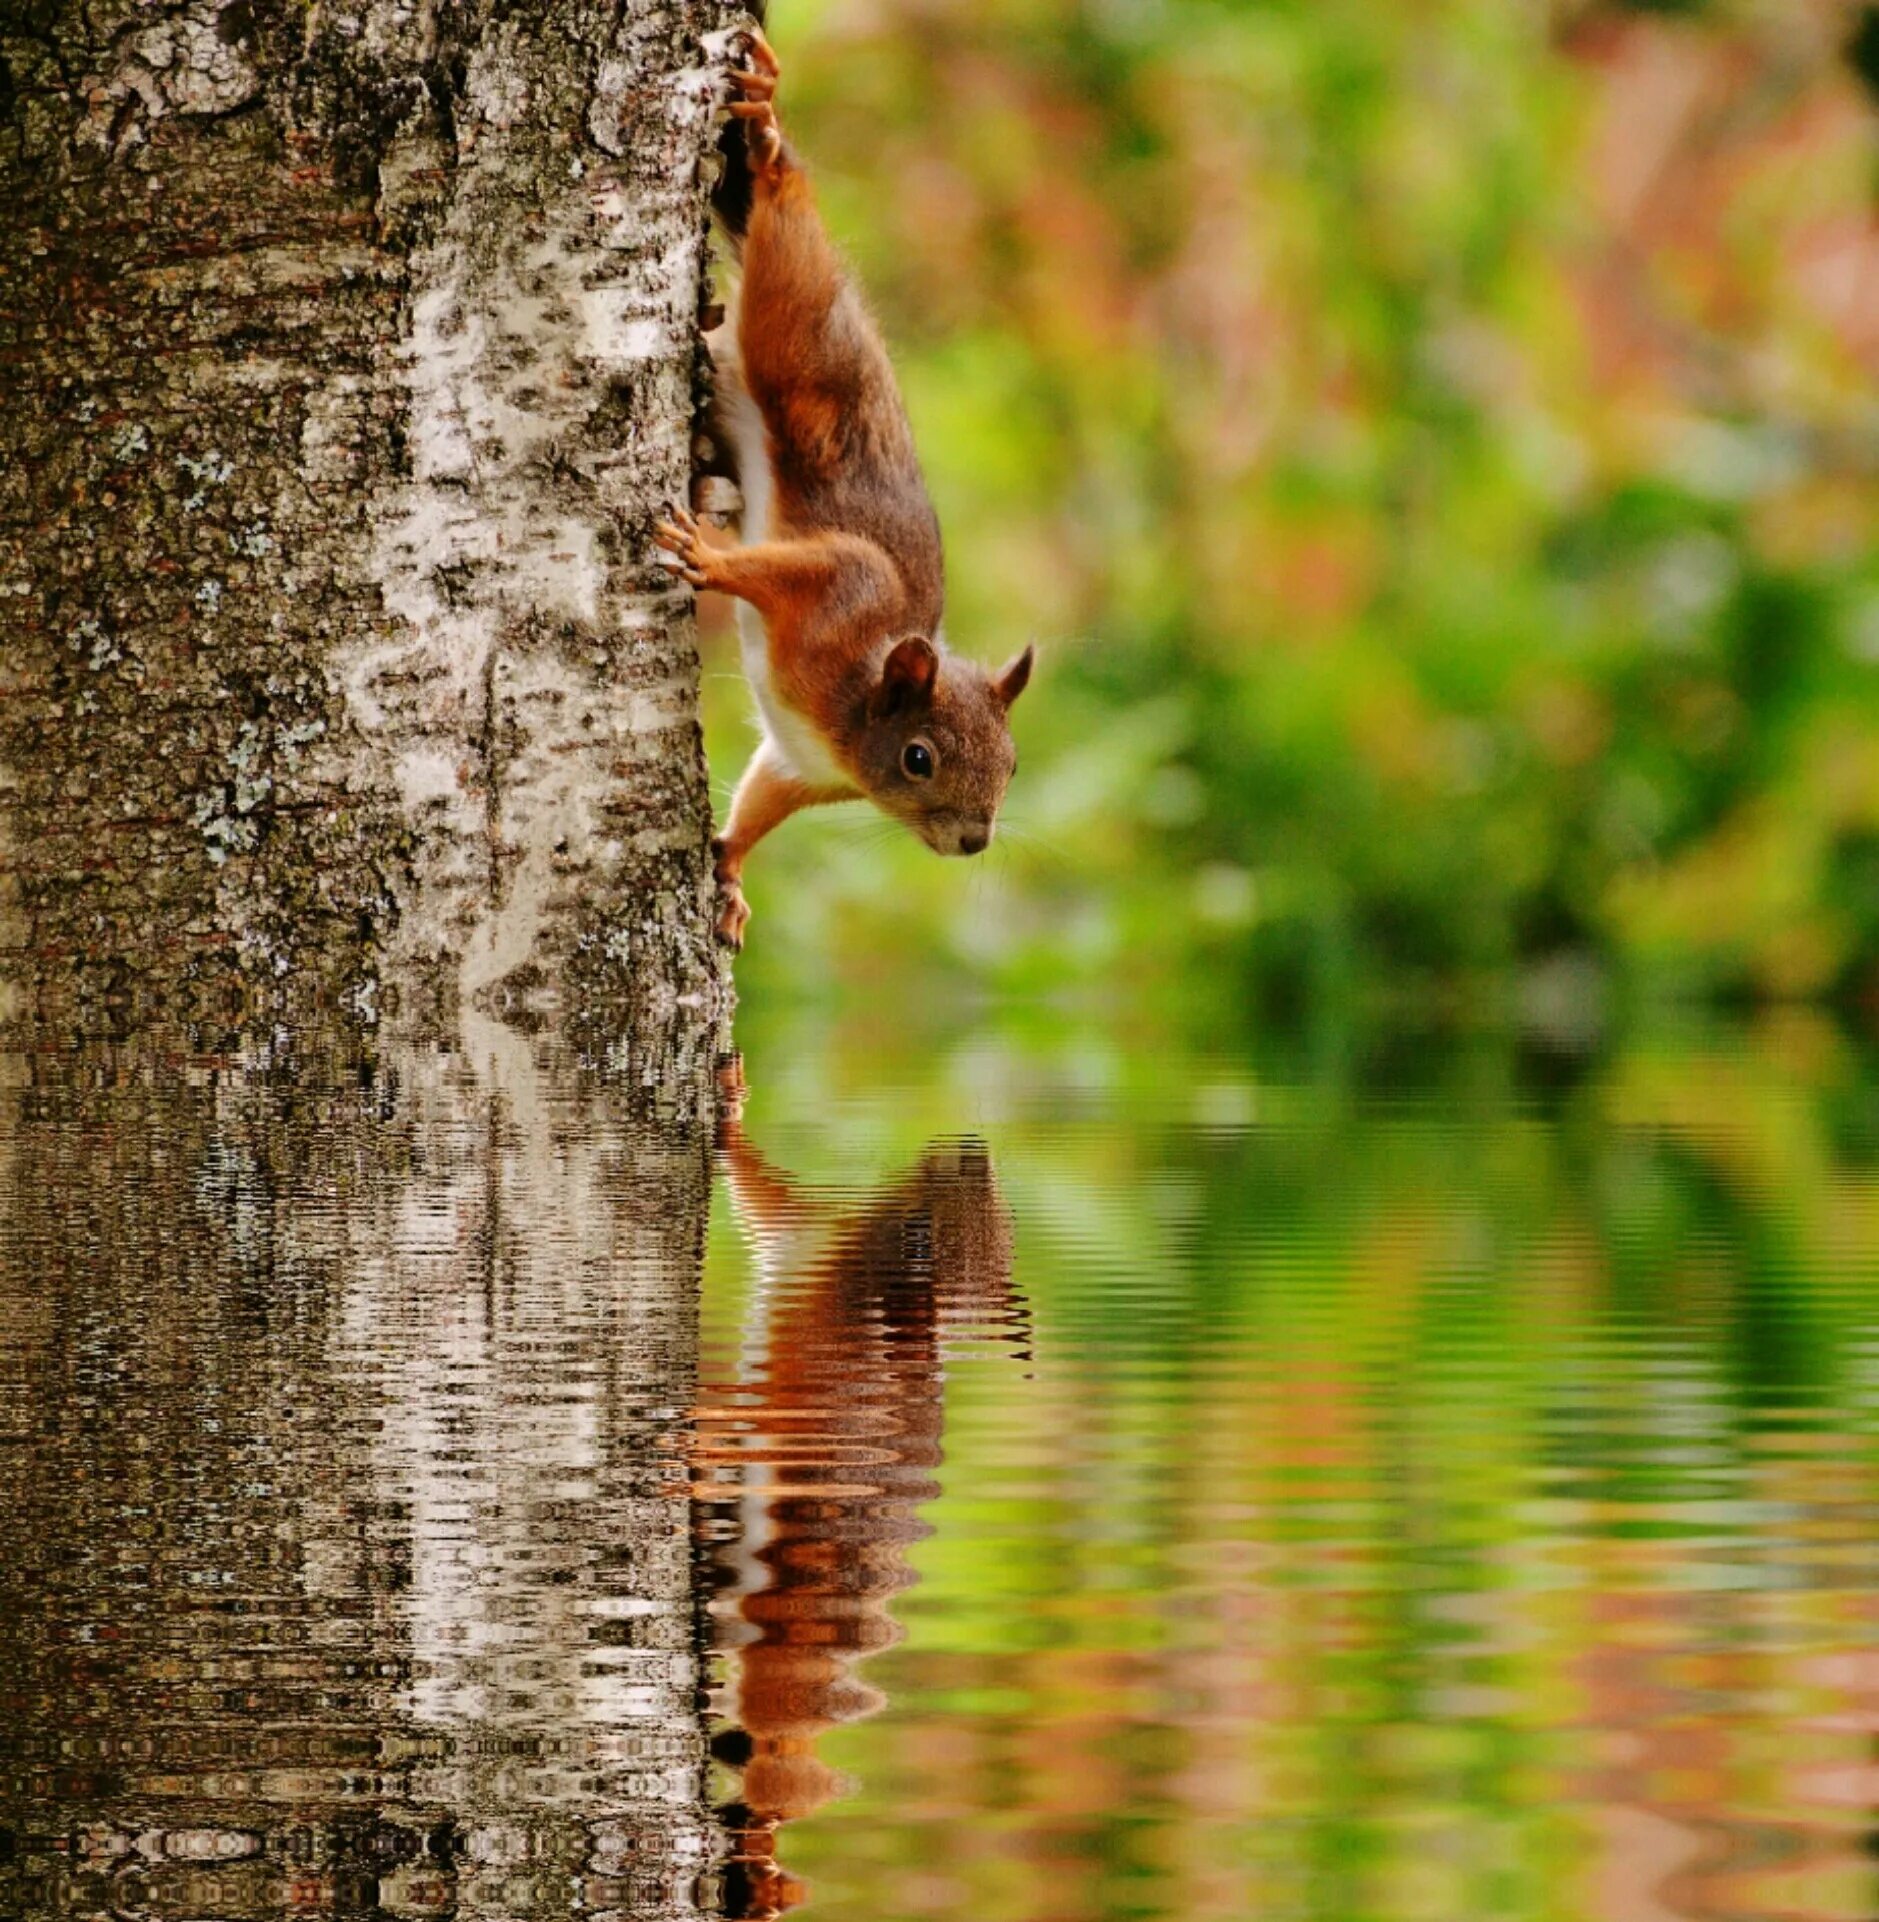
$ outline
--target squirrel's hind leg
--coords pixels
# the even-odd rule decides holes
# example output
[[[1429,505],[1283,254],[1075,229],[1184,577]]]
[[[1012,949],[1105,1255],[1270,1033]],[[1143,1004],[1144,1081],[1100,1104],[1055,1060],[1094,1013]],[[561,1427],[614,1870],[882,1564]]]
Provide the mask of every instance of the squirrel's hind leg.
[[[786,148],[774,105],[780,74],[780,62],[761,29],[754,26],[746,31],[748,65],[733,70],[730,81],[739,97],[732,100],[728,110],[731,116],[744,122],[752,173],[760,180],[779,171],[787,162]]]

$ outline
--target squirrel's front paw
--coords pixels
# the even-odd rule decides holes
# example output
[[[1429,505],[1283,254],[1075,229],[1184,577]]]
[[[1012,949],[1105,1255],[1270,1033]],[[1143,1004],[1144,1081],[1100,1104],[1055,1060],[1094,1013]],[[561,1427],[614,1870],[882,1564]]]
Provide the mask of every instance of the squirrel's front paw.
[[[704,540],[698,519],[688,508],[674,507],[671,520],[656,523],[655,540],[670,558],[663,558],[663,564],[695,587],[709,586],[712,576],[710,550]]]
[[[720,882],[721,904],[716,924],[717,938],[734,951],[741,950],[750,916],[750,910],[740,883],[733,881]]]

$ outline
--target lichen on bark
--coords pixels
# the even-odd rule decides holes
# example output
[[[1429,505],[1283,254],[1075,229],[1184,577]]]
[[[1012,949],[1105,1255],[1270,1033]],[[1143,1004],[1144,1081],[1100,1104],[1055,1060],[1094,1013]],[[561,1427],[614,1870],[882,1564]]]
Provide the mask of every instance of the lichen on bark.
[[[688,488],[709,169],[735,10],[714,0],[557,0],[525,9],[479,0],[33,0],[0,31],[0,948],[35,996],[84,1006],[371,998],[378,987],[437,1002],[580,1005],[617,1036],[648,1074],[700,1071],[729,990],[710,932],[709,820],[689,597],[657,567],[649,525]]]

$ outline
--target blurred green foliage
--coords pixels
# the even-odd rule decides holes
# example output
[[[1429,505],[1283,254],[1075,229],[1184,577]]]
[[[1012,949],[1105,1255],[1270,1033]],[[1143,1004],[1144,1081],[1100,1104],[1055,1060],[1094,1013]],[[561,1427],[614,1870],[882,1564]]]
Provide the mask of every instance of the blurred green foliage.
[[[1382,9],[1354,0],[778,0],[784,111],[893,344],[950,547],[950,640],[993,661],[1036,639],[1045,666],[1015,716],[1022,761],[999,842],[983,863],[939,863],[872,813],[846,808],[792,822],[754,861],[747,997],[949,973],[1007,991],[1165,997],[1213,1018],[1358,1001],[1594,1019],[1614,995],[1879,995],[1879,116],[1858,75],[1859,11],[1830,0],[1657,9],[1440,0]],[[726,795],[750,738],[734,651],[720,622],[707,667],[712,766]]]

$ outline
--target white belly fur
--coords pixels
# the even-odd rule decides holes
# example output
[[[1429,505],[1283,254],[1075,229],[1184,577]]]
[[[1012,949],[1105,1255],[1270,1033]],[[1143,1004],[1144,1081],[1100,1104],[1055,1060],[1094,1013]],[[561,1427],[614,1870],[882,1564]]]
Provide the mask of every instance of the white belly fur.
[[[853,782],[828,751],[818,731],[783,700],[774,685],[764,624],[756,609],[740,599],[735,609],[743,669],[758,706],[763,732],[798,779],[818,787],[851,787]],[[712,342],[725,404],[723,412],[737,450],[740,487],[743,495],[742,542],[753,546],[768,537],[771,499],[771,480],[765,431],[758,409],[745,390],[727,340]]]
[[[854,785],[850,777],[831,756],[816,728],[781,699],[774,685],[768,653],[767,638],[760,615],[746,603],[738,603],[736,614],[744,672],[758,705],[763,731],[788,767],[800,780],[815,787],[848,788]]]

